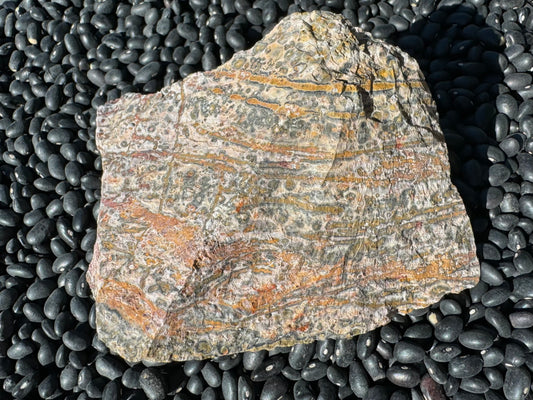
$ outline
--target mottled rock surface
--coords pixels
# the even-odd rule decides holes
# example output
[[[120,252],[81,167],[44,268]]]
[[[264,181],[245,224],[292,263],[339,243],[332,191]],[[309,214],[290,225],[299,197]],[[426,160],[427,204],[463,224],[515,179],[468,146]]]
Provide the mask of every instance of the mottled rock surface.
[[[448,292],[457,292],[476,284],[479,272],[472,232],[462,201],[449,178],[449,164],[435,106],[416,62],[405,53],[354,28],[340,16],[325,12],[290,15],[249,51],[241,52],[214,71],[195,74],[152,95],[130,94],[99,109],[96,140],[103,162],[102,194],[95,253],[87,276],[97,304],[98,337],[128,361],[161,361],[193,359],[286,345],[318,339],[349,337],[386,323],[392,311],[406,312],[429,305]]]

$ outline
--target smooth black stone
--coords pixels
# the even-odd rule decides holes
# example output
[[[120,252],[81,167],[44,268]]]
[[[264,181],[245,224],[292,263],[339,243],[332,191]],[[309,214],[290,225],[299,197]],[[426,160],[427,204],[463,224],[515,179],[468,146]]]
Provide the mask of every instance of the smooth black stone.
[[[78,260],[78,258],[76,254],[72,252],[68,252],[60,255],[55,259],[52,265],[52,268],[55,273],[59,274],[73,267]]]
[[[493,344],[494,338],[491,334],[483,330],[477,329],[472,329],[461,332],[458,338],[459,343],[465,347],[472,350],[483,350],[489,348]]]
[[[238,391],[237,382],[236,378],[235,378],[234,374],[228,371],[224,371],[223,373],[221,386],[223,398],[226,400],[237,400]]]
[[[15,343],[9,347],[7,351],[7,355],[10,359],[15,360],[19,360],[33,353],[35,349],[34,345],[28,340],[22,340],[16,343]]]
[[[356,348],[357,352],[357,357],[362,360],[368,358],[372,352],[376,349],[378,338],[377,332],[378,331],[374,330],[358,336]],[[347,359],[348,366],[354,358],[352,357],[351,361]],[[342,364],[344,365],[338,364],[342,367],[346,366],[346,362]]]
[[[363,398],[367,395],[369,387],[369,383],[367,374],[365,370],[359,361],[353,361],[350,366],[348,377],[348,381],[352,390],[357,397]]]
[[[532,76],[528,73],[513,73],[506,76],[504,80],[505,84],[512,90],[517,90],[522,89],[526,86],[531,84],[532,80]]]
[[[500,209],[502,213],[519,213],[520,209],[519,208],[519,201],[517,197],[518,196],[513,193],[506,193],[503,198],[501,203],[500,204]]]
[[[484,368],[483,370],[483,374],[487,379],[488,380],[490,389],[494,389],[497,390],[502,388],[504,383],[504,376],[501,371],[495,368]]]
[[[18,292],[16,289],[12,288],[8,288],[0,290],[0,311],[6,310],[12,307],[17,299],[18,297]]]
[[[45,104],[48,109],[52,111],[57,111],[59,108],[61,101],[62,103],[63,97],[62,92],[60,87],[61,86],[53,84],[55,85],[50,86],[46,93],[45,98]]]
[[[36,303],[26,303],[23,307],[23,312],[27,319],[32,322],[36,322],[38,323],[42,322],[45,318],[41,305]]]
[[[511,119],[515,119],[518,113],[518,106],[517,101],[509,94],[505,93],[498,96],[496,100],[496,105],[498,112],[502,113]]]
[[[327,339],[325,340],[321,340],[317,341],[316,347],[316,351],[317,357],[320,361],[324,362],[328,360],[332,357],[334,353],[335,343],[336,342],[331,339]]]
[[[34,267],[29,265],[30,264],[22,263],[18,263],[16,264],[12,264],[8,266],[7,265],[6,271],[10,276],[23,278],[28,279],[34,278],[35,276],[35,271]]]
[[[468,393],[479,394],[485,393],[489,390],[490,386],[489,382],[485,378],[481,376],[477,376],[475,377],[462,379],[460,385],[460,389]]]
[[[74,351],[82,351],[89,347],[90,343],[88,336],[87,337],[88,332],[84,331],[80,328],[76,328],[78,329],[68,331],[63,334],[62,339],[64,344],[70,349]]]
[[[292,347],[288,357],[288,362],[290,366],[296,370],[301,370],[304,366],[308,364],[315,352],[315,343],[309,343],[307,344],[297,344]]]
[[[40,346],[38,351],[37,358],[41,366],[47,366],[51,364],[55,361],[55,355],[57,350],[57,346],[52,346],[51,342],[45,342]]]
[[[12,311],[8,309],[0,312],[0,340],[5,340],[11,336],[13,332],[15,327],[14,322],[14,317]]]
[[[82,269],[76,266],[67,272],[62,276],[64,280],[63,281],[63,285],[67,294],[70,296],[74,296],[76,293],[76,285],[78,280],[83,273]]]
[[[511,170],[504,164],[493,164],[489,169],[489,181],[492,186],[500,186],[510,178],[511,174]]]
[[[436,339],[443,342],[454,342],[459,336],[463,328],[463,320],[459,316],[453,315],[448,315],[435,325],[434,334]]]
[[[424,357],[425,353],[424,349],[416,344],[405,341],[400,341],[395,344],[393,354],[395,359],[402,363],[407,364],[416,363],[422,361]]]
[[[509,338],[511,335],[511,326],[508,319],[503,313],[498,310],[494,308],[487,308],[485,312],[485,317],[486,321],[494,327],[497,331],[499,336],[503,338]]]
[[[526,135],[530,138],[533,134],[533,117],[528,115],[523,118],[519,120],[519,127],[524,133]]]
[[[340,339],[335,341],[334,359],[335,363],[341,367],[348,367],[355,358],[356,352],[356,344],[354,340],[350,339]],[[360,340],[366,342],[371,336],[362,335],[366,337],[362,339],[359,336],[358,340],[358,344]],[[375,337],[375,333],[371,333],[372,336]]]
[[[527,276],[521,276],[513,279],[513,295],[519,298],[529,298],[533,297],[533,277]]]
[[[262,389],[259,399],[262,400],[275,400],[280,399],[288,391],[289,387],[289,383],[283,378],[279,376],[274,376],[267,379]]]
[[[486,262],[480,262],[480,270],[481,274],[480,276],[481,280],[488,284],[492,286],[498,286],[502,284],[504,280],[504,278],[499,270],[492,265]]]
[[[509,314],[509,321],[513,328],[525,329],[533,327],[533,312],[527,311],[517,311]]]
[[[73,140],[74,136],[73,132],[71,130],[62,128],[54,128],[49,132],[47,136],[47,140],[51,143],[56,145],[60,145],[66,143],[67,143]]]
[[[177,25],[177,31],[180,36],[187,40],[191,42],[194,42],[198,40],[198,32],[196,28],[191,24],[185,23],[181,23]]]
[[[396,28],[394,25],[390,24],[383,24],[377,26],[372,29],[371,33],[374,38],[382,39],[386,39],[388,38],[396,32]]]
[[[255,397],[255,393],[254,388],[251,383],[246,376],[239,376],[237,390],[237,395],[238,400],[250,400],[254,398]],[[295,386],[295,394],[296,392],[296,384]],[[299,381],[302,382],[304,381]]]
[[[299,370],[295,370],[295,369],[288,365],[289,366],[286,366],[282,369],[281,374],[288,379],[292,381],[296,381],[302,378]]]
[[[495,228],[500,230],[506,232],[510,231],[513,227],[515,227],[519,220],[519,217],[513,214],[506,213],[502,213],[492,218],[492,223]]]
[[[526,247],[527,243],[527,238],[522,229],[516,227],[512,229],[511,230],[508,235],[508,242],[507,247],[514,252]]]
[[[521,195],[519,202],[520,212],[525,216],[529,218],[533,218],[533,195],[523,195],[522,197]]]
[[[111,381],[107,383],[106,383],[102,391],[102,400],[119,400],[120,398],[121,389],[117,381]]]
[[[64,180],[66,176],[65,175],[65,161],[61,155],[57,154],[53,154],[48,158],[47,167],[48,165],[48,170],[51,176],[56,179],[60,180]]]
[[[424,358],[424,364],[430,376],[433,380],[441,385],[445,383],[448,377],[446,370],[442,368],[441,364],[435,361],[426,355]]]
[[[498,347],[494,346],[490,348],[482,351],[481,350],[481,354],[483,359],[483,367],[495,367],[502,363],[504,359],[504,352]]]
[[[523,345],[516,343],[508,343],[505,347],[504,359],[503,364],[507,367],[518,367],[524,364],[526,360],[525,355],[526,357],[527,349]]]
[[[200,395],[203,391],[205,387],[203,380],[198,375],[194,375],[192,376],[191,376],[187,383],[186,387],[189,392],[194,395]]]
[[[328,364],[318,361],[312,361],[302,369],[301,374],[302,379],[309,381],[317,381],[322,378],[326,376],[327,372]]]
[[[141,388],[140,383],[140,376],[141,372],[137,369],[133,368],[127,368],[122,375],[121,380],[122,384],[127,388],[134,389],[139,389]]]
[[[269,378],[278,374],[279,374],[285,365],[285,358],[281,356],[274,356],[264,361],[257,367],[253,370],[250,377],[252,381],[257,382],[265,381]]]
[[[105,355],[96,358],[95,365],[96,370],[100,375],[109,379],[110,380],[114,380],[122,376],[125,369],[123,362],[119,359],[113,356],[109,355]]]
[[[375,353],[374,352],[371,356],[362,361],[363,366],[370,377],[373,381],[377,381],[386,377],[385,369],[383,360],[380,356]]]
[[[38,223],[38,221],[39,221],[45,217],[45,213],[43,209],[37,209],[30,211],[24,215],[23,222],[25,226],[31,227]]]
[[[208,385],[215,388],[220,386],[221,384],[221,376],[220,372],[213,363],[212,363],[208,361],[204,366],[201,371],[202,376]]]
[[[477,355],[464,355],[453,358],[449,363],[448,367],[450,375],[456,378],[469,378],[474,376],[478,374],[482,370],[483,366],[483,361],[481,357]]]
[[[0,225],[6,227],[13,227],[18,226],[18,224],[20,220],[19,216],[11,209],[1,209],[0,212]]]
[[[235,29],[229,29],[226,34],[225,39],[228,45],[230,46],[236,51],[244,50],[246,46],[246,40],[244,36],[239,32]]]
[[[529,393],[531,382],[531,377],[530,373],[526,368],[522,367],[512,368],[507,369],[504,382],[503,389],[504,394],[507,400],[522,400]]]
[[[56,288],[50,295],[47,299],[44,305],[43,311],[46,317],[52,320],[54,320],[61,311],[61,310],[67,303],[68,297],[65,292],[64,288]]]
[[[233,355],[223,356],[216,359],[216,360],[218,364],[218,368],[224,371],[230,370],[242,363],[242,355],[240,354],[231,354]]]
[[[57,374],[51,374],[42,379],[37,388],[39,396],[44,399],[57,397],[60,395],[59,388],[59,378]]]
[[[416,386],[420,383],[420,375],[418,371],[414,368],[407,365],[402,365],[396,364],[388,369],[386,375],[388,380],[394,384],[398,386],[408,388],[412,388]]]
[[[80,322],[87,322],[89,317],[90,304],[85,301],[81,298],[76,296],[71,299],[70,306],[70,310],[75,319]]]
[[[94,371],[94,369],[88,366],[84,366],[80,371],[78,377],[78,387],[81,389],[86,390],[88,386],[96,377]]]
[[[157,76],[159,73],[161,68],[161,64],[157,61],[152,61],[141,68],[135,75],[134,84],[142,84],[146,83]]]
[[[533,183],[533,155],[526,153],[521,153],[516,156],[519,166],[518,173],[526,180]]]
[[[63,197],[63,208],[65,212],[73,216],[78,209],[82,207],[85,203],[85,198],[84,200],[83,192],[78,190],[71,190],[66,193]]]
[[[528,353],[533,351],[533,333],[531,330],[527,329],[514,329],[511,334],[511,338],[523,344],[528,349]]]
[[[522,137],[515,134],[516,135],[509,136],[503,140],[500,144],[500,148],[505,152],[508,157],[512,157],[516,155],[521,149],[525,140]]]
[[[27,298],[32,301],[46,298],[57,288],[57,284],[55,279],[49,279],[43,280],[39,279],[29,286],[26,292]]]
[[[335,385],[339,387],[341,387],[345,386],[348,382],[348,377],[346,372],[345,369],[343,369],[333,365],[331,365],[327,368],[327,372],[326,375],[329,381]]]
[[[502,304],[509,299],[511,292],[506,285],[502,285],[491,289],[486,292],[486,293],[482,295],[481,302],[485,307],[494,307]]]
[[[11,392],[14,398],[20,399],[25,397],[29,395],[38,384],[38,379],[39,373],[35,372],[23,377],[15,386]]]

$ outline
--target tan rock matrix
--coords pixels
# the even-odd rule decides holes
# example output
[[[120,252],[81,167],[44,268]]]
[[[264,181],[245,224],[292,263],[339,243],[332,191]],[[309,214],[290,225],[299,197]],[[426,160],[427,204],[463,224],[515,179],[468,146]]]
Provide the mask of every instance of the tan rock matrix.
[[[402,51],[351,26],[342,16],[327,12],[290,14],[250,50],[240,52],[217,70],[194,74],[152,95],[129,94],[98,109],[96,140],[103,162],[102,193],[95,250],[87,277],[96,301],[98,337],[125,360],[161,362],[203,358],[324,339],[349,337],[385,324],[393,311],[407,312],[437,302],[442,295],[472,287],[478,280],[479,270],[471,228],[461,199],[450,180],[447,154],[434,103],[415,60]]]

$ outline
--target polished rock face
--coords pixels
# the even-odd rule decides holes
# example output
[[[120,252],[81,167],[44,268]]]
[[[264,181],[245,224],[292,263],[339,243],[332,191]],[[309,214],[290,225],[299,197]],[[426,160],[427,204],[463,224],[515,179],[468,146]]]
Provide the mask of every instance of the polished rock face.
[[[103,162],[102,194],[96,246],[88,277],[96,302],[98,336],[111,350],[127,360],[160,362],[203,358],[324,339],[350,337],[386,323],[393,311],[407,312],[437,302],[442,295],[472,287],[478,280],[479,270],[472,231],[461,199],[450,181],[448,160],[435,106],[416,62],[407,54],[352,27],[343,17],[325,11],[289,15],[252,49],[239,53],[215,71],[194,74],[152,95],[129,94],[98,109],[96,140]]]

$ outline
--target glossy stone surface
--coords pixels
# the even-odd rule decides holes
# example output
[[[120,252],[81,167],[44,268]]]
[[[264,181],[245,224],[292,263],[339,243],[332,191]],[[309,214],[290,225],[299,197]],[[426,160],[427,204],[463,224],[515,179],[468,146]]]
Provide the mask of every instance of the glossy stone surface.
[[[98,109],[96,140],[103,162],[102,195],[94,255],[87,277],[97,304],[98,337],[126,360],[161,362],[212,357],[225,354],[285,346],[317,339],[350,337],[386,323],[393,311],[407,312],[434,303],[443,295],[473,286],[480,278],[474,240],[461,198],[450,181],[448,160],[435,106],[416,62],[407,54],[352,27],[343,17],[325,11],[289,15],[252,49],[239,53],[215,71],[193,74],[153,95],[129,94]]]

